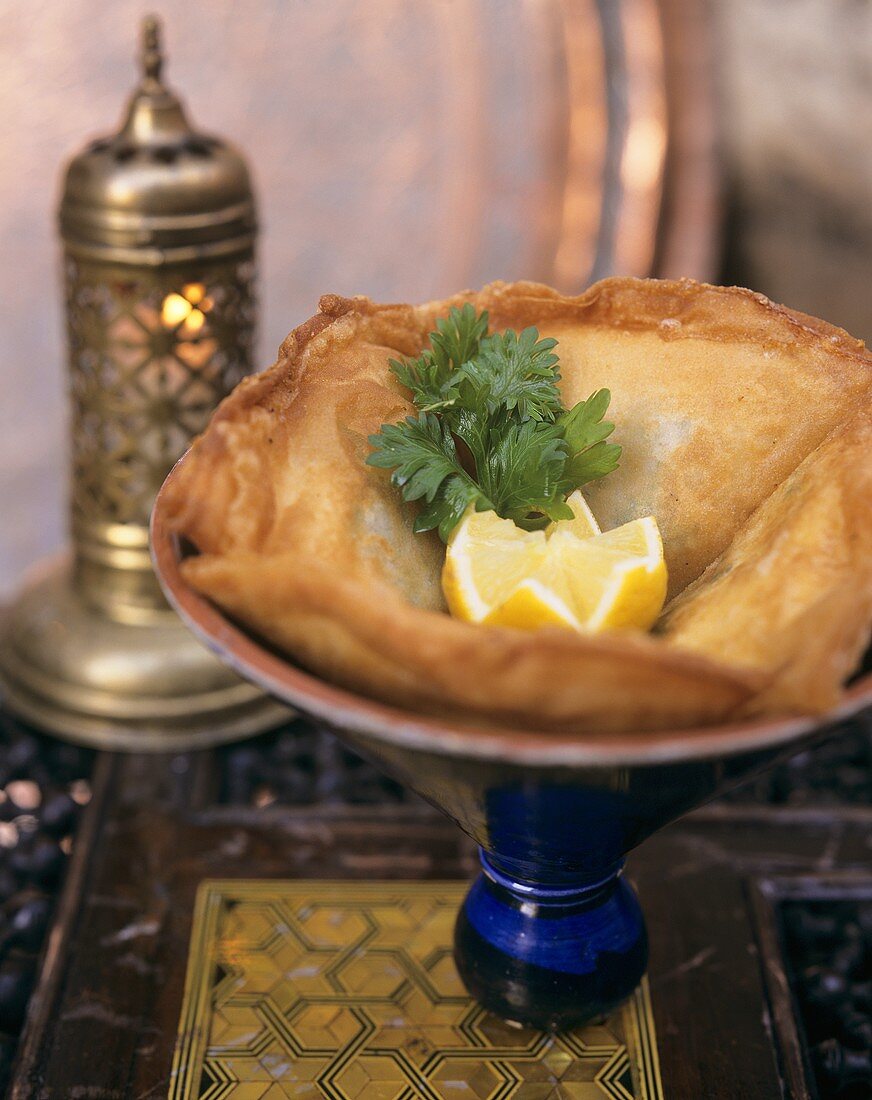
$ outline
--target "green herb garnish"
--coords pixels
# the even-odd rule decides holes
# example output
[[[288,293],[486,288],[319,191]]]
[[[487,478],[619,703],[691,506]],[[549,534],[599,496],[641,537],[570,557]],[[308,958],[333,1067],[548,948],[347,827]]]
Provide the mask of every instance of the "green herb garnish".
[[[444,541],[472,503],[478,511],[491,509],[528,531],[542,528],[552,520],[573,518],[565,498],[577,487],[606,475],[617,467],[622,447],[605,441],[615,426],[603,419],[611,399],[608,389],[601,389],[566,411],[557,384],[560,378],[555,339],[539,339],[537,328],[488,334],[488,313],[477,314],[470,303],[437,321],[437,331],[430,334],[430,347],[416,359],[390,360],[391,371],[410,391],[419,415],[385,426],[369,439],[375,451],[366,459],[369,465],[393,470],[392,481],[407,501],[423,501],[414,523],[416,533],[436,528]]]

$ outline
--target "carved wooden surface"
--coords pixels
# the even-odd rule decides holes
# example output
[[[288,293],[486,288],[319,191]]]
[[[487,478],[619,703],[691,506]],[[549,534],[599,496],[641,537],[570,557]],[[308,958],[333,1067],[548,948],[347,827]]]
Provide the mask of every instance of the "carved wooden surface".
[[[452,825],[426,807],[303,810],[212,807],[214,756],[102,758],[95,779],[95,795],[85,820],[12,1089],[13,1100],[57,1100],[87,1095],[106,1100],[157,1100],[166,1096],[181,1002],[194,895],[200,879],[244,877],[387,879],[469,878],[475,866],[471,845]],[[722,810],[698,814],[651,839],[630,857],[629,870],[645,909],[651,940],[650,986],[665,1096],[672,1100],[774,1100],[781,1095],[776,1051],[767,1027],[767,1009],[747,882],[774,874],[804,874],[840,868],[869,874],[867,809],[837,813]]]

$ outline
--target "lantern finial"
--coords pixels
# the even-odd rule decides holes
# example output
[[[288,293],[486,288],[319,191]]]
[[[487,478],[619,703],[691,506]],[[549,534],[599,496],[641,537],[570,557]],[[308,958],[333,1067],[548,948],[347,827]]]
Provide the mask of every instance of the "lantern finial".
[[[143,19],[141,35],[141,49],[140,62],[143,70],[144,84],[159,84],[164,60],[162,51],[160,38],[161,26],[158,17],[154,15],[148,15]]]

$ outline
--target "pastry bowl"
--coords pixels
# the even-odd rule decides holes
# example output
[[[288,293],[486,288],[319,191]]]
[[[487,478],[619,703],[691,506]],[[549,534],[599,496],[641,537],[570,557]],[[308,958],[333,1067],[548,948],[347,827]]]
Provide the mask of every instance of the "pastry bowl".
[[[836,709],[825,715],[776,717],[656,732],[561,732],[499,727],[416,713],[345,689],[307,671],[249,630],[240,626],[185,581],[180,565],[195,550],[173,532],[167,513],[167,500],[186,458],[168,476],[152,513],[152,555],[166,597],[193,632],[237,673],[333,731],[344,742],[452,818],[480,847],[482,868],[457,916],[454,959],[466,987],[485,1007],[509,1020],[550,1030],[575,1026],[608,1012],[634,989],[647,967],[647,939],[640,905],[622,873],[626,854],[661,827],[757,771],[803,748],[872,704],[872,672],[856,676]]]

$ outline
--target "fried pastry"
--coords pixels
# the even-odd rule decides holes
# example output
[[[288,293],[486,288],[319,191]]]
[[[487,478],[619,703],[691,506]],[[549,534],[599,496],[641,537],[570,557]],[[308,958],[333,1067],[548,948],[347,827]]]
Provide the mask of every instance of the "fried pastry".
[[[186,581],[291,659],[340,685],[417,711],[450,715],[468,721],[550,729],[653,730],[719,722],[741,714],[821,711],[831,706],[868,639],[872,605],[869,436],[872,411],[872,358],[862,344],[831,325],[778,306],[747,290],[613,277],[572,298],[533,283],[501,284],[416,307],[324,296],[318,314],[288,336],[272,369],[241,384],[220,408],[167,487],[166,514],[171,527],[196,549],[182,564]],[[623,453],[619,470],[584,491],[604,531],[644,515],[656,515],[663,537],[672,600],[654,634],[579,635],[544,629],[534,633],[458,622],[446,613],[439,579],[445,549],[436,533],[413,534],[414,509],[391,486],[388,471],[367,466],[368,436],[413,410],[405,391],[389,370],[388,359],[419,354],[438,318],[466,300],[489,312],[492,331],[531,326],[558,341],[563,399],[568,407],[602,386],[612,391],[611,415]]]

